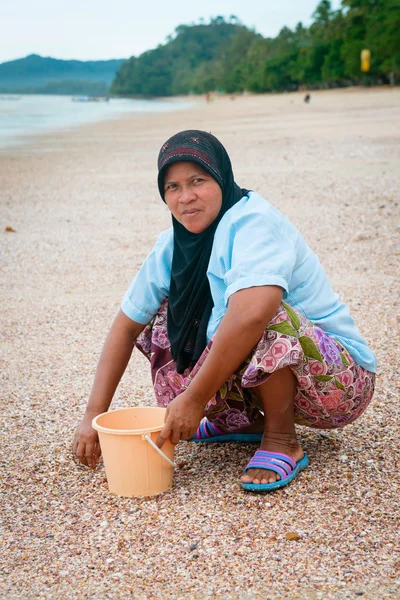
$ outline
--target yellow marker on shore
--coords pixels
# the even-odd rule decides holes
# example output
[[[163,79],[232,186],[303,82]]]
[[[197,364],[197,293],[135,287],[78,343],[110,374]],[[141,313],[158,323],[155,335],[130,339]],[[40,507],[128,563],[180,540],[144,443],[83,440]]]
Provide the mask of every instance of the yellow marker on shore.
[[[366,49],[363,49],[360,56],[361,60],[361,71],[364,72],[369,72],[370,68],[371,54],[370,50]]]

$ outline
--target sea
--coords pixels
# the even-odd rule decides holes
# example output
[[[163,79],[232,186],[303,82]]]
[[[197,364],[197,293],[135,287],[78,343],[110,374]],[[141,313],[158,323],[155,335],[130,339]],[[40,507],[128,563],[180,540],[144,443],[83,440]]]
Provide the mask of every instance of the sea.
[[[133,113],[169,112],[190,107],[192,102],[184,100],[153,100],[121,99],[111,98],[107,101],[91,101],[86,97],[59,96],[53,95],[26,95],[0,94],[0,149],[26,144],[30,136],[48,133],[59,130],[71,129],[83,124],[116,118],[124,114]]]

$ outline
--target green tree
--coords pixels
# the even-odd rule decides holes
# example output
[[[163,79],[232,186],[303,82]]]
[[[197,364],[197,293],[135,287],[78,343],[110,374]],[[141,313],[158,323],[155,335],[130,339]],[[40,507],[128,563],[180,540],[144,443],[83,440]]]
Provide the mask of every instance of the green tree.
[[[123,63],[115,76],[111,92],[125,94],[164,96],[173,94],[202,93],[215,89],[232,92],[246,88],[254,92],[293,90],[302,84],[313,88],[351,84],[360,81],[375,83],[388,80],[388,76],[391,71],[400,79],[400,12],[397,0],[342,0],[342,8],[333,11],[330,0],[321,0],[313,13],[313,23],[306,29],[300,22],[293,31],[284,26],[275,38],[266,38],[245,27],[233,14],[227,19],[219,15],[206,24],[203,20],[198,24],[178,26],[173,35],[168,36],[166,44]],[[366,78],[360,71],[360,53],[363,48],[370,48],[372,55],[371,71]]]

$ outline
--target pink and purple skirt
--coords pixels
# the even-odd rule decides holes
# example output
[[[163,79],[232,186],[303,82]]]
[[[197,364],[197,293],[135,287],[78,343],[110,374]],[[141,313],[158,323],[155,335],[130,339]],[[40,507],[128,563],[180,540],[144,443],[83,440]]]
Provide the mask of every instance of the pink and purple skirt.
[[[257,418],[259,411],[253,388],[263,383],[278,369],[289,367],[297,378],[297,393],[295,399],[295,420],[297,424],[324,429],[342,427],[354,421],[365,411],[373,395],[375,375],[357,364],[342,345],[283,301],[275,316],[269,324],[259,342],[241,366],[206,404],[205,413],[209,421],[225,432],[233,432],[251,425]],[[154,389],[158,406],[165,407],[180,393],[186,389],[206,359],[212,345],[211,339],[197,363],[182,374],[178,374],[172,356],[167,331],[167,300],[165,300],[151,323],[147,325],[136,341],[137,348],[150,360]]]

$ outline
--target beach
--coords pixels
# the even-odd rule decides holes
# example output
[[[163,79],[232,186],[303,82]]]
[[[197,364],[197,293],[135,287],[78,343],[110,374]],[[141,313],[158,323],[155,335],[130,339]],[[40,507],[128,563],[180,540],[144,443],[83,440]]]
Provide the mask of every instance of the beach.
[[[399,87],[311,92],[311,104],[303,103],[303,93],[215,98],[209,105],[200,97],[192,108],[165,114],[135,114],[31,139],[25,146],[0,151],[1,419],[2,424],[1,471],[3,547],[1,553],[0,593],[4,598],[169,599],[292,599],[399,598],[400,441],[400,210]],[[122,498],[109,493],[102,461],[95,472],[74,464],[71,447],[74,430],[84,412],[102,345],[125,292],[160,231],[170,226],[170,213],[158,195],[156,161],[161,144],[180,129],[204,129],[216,135],[229,151],[238,185],[261,193],[297,226],[322,263],[335,290],[349,306],[358,327],[379,358],[376,391],[369,409],[351,426],[327,431],[299,428],[301,442],[310,457],[310,465],[293,484],[266,496],[247,493],[240,488],[240,474],[256,448],[243,444],[178,444],[175,455],[178,463],[172,490],[152,498]],[[148,361],[135,351],[111,408],[154,405]]]

